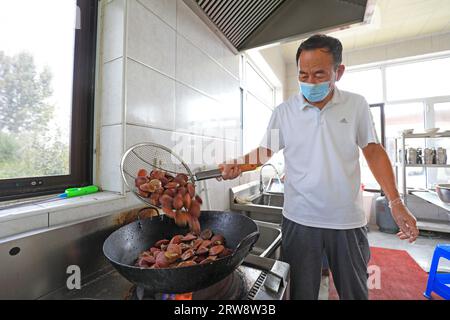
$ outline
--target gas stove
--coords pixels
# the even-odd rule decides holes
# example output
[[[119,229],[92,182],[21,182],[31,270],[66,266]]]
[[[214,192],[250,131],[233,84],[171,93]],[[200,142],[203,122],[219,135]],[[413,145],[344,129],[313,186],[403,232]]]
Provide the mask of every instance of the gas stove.
[[[282,261],[264,258],[250,254],[236,270],[224,279],[207,288],[194,292],[180,295],[167,293],[154,294],[150,294],[141,288],[134,285],[121,276],[116,270],[112,269],[106,270],[86,281],[79,290],[71,290],[63,289],[45,297],[45,299],[84,300],[278,300],[289,299],[289,276],[290,268],[288,264]]]

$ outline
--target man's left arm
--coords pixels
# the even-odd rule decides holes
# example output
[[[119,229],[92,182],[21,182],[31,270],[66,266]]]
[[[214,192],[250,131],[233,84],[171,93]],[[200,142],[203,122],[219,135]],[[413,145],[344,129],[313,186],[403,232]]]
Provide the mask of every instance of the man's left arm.
[[[409,239],[409,242],[414,242],[419,234],[416,224],[416,219],[404,204],[397,189],[393,170],[388,156],[385,150],[381,144],[373,143],[369,143],[362,150],[369,166],[375,178],[386,195],[390,205],[393,218],[401,230],[397,235],[401,240]]]

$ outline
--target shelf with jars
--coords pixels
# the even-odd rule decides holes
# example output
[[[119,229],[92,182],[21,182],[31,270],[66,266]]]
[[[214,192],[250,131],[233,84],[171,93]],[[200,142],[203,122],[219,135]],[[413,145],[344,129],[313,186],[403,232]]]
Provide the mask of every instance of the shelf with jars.
[[[406,141],[409,139],[416,139],[420,138],[423,139],[450,138],[450,131],[439,132],[435,129],[430,129],[430,132],[422,133],[412,133],[412,131],[406,130],[402,132],[400,136],[395,139],[395,148],[397,155],[397,159],[395,166],[402,171],[402,192],[405,204],[407,203],[407,199],[406,195],[408,194],[407,181],[407,174],[406,169],[410,167],[435,168],[450,168],[447,153],[450,151],[442,147],[434,148],[406,148]],[[398,171],[397,173],[397,180],[398,178]]]

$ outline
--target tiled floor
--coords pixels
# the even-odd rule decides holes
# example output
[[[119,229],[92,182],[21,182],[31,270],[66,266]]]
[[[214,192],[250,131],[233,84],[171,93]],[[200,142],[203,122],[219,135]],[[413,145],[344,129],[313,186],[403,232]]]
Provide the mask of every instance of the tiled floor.
[[[370,230],[368,234],[370,246],[402,250],[406,250],[422,269],[423,269],[428,273],[434,251],[436,245],[441,243],[450,244],[450,234],[436,233],[431,233],[427,234],[422,232],[421,234],[414,244],[399,240],[394,234],[391,234],[380,232],[376,226],[370,226]],[[319,296],[319,300],[328,300],[329,282],[328,277],[322,277],[321,286]],[[443,272],[450,272],[450,261],[441,258],[438,271]]]

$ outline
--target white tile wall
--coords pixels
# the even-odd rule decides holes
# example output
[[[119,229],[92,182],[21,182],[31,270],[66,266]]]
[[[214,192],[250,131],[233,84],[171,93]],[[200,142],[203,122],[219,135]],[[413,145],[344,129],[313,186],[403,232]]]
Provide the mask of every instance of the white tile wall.
[[[171,148],[175,152],[186,162],[192,171],[214,168],[216,164],[225,161],[225,158],[236,157],[237,153],[227,152],[235,149],[236,142],[222,140],[187,134],[183,133],[133,125],[127,125],[127,147],[144,141],[155,142]],[[219,183],[215,179],[207,181],[210,198],[215,207],[213,208],[223,210],[228,208],[228,192],[227,185],[233,186],[237,185],[240,181],[224,182]],[[203,208],[206,209],[206,202]]]
[[[211,207],[209,208],[212,210],[227,210],[229,207],[228,197],[226,197],[227,194],[224,185],[220,182],[218,182],[212,181],[208,183],[209,190],[209,195],[211,199],[210,202]]]
[[[222,136],[220,129],[216,127],[222,106],[215,100],[191,88],[177,82],[176,87],[176,129],[183,132],[199,134],[206,134],[206,132],[211,136]]]
[[[240,128],[240,103],[233,92],[228,99],[236,101],[227,103],[221,103],[181,83],[177,83],[176,88],[176,131],[199,134],[213,137],[217,137],[231,139],[237,139],[236,135],[229,137],[234,132],[230,129],[235,129]]]
[[[104,126],[106,125],[121,124],[123,120],[123,58],[118,58],[118,59],[108,62],[103,65],[103,70],[101,84],[101,125]]]
[[[120,170],[120,162],[123,152],[123,125],[114,125],[112,126],[105,126],[101,128],[100,141],[100,162],[98,170],[99,170],[99,183],[101,188],[105,191],[123,192],[123,185]]]
[[[237,95],[239,92],[239,82],[205,54],[198,48],[181,36],[177,36],[177,80],[187,84],[224,103],[235,103]]]
[[[135,124],[139,124],[174,130],[175,120],[175,81],[166,76],[132,60],[128,59],[127,74],[127,122]]]
[[[126,0],[112,0],[105,3],[104,11],[103,32],[103,57],[102,61],[107,62],[123,56],[124,42],[124,29],[126,5]]]
[[[239,179],[239,183],[240,185],[248,183],[256,180],[259,181],[259,171],[250,171],[252,172],[247,172],[243,173]]]
[[[138,0],[141,4],[151,11],[161,19],[168,24],[173,28],[176,29],[177,18],[176,17],[176,12],[177,0]]]
[[[136,144],[146,142],[151,142],[156,143],[172,148],[174,145],[174,133],[171,131],[154,128],[128,124],[126,127],[126,149],[127,149]]]
[[[116,20],[126,32],[122,37],[126,44],[122,51],[125,57],[104,65],[102,98],[102,126],[100,132],[100,184],[103,189],[122,192],[122,183],[119,168],[120,159],[126,148],[141,142],[155,142],[172,148],[185,143],[186,149],[179,148],[192,163],[192,170],[205,165],[215,167],[220,161],[202,155],[217,155],[222,160],[235,155],[236,145],[240,138],[239,131],[229,133],[231,129],[239,130],[241,125],[239,71],[239,56],[234,55],[221,41],[181,0],[122,0],[126,9],[126,21]],[[224,183],[212,182],[211,198],[217,209],[225,209],[228,205],[228,193],[224,192]],[[112,17],[118,7],[111,7],[105,11]],[[199,154],[199,159],[190,159],[188,153]],[[118,90],[123,78],[125,82],[124,92]],[[105,26],[105,30],[111,29],[119,30],[119,26]],[[81,217],[90,213],[78,213],[74,211],[74,215]],[[106,60],[118,54],[108,53]],[[194,144],[201,148],[193,153]],[[123,69],[119,67],[123,62],[127,63]],[[59,215],[53,215],[52,220],[58,219]],[[111,51],[119,51],[114,45],[107,44],[117,49]],[[125,95],[125,99],[121,99],[121,94]],[[105,19],[106,24],[112,19]],[[121,118],[124,113],[125,119]]]
[[[211,30],[205,26],[204,22],[198,17],[195,14],[182,0],[178,0],[177,6],[177,29],[178,33],[187,39],[198,48],[214,59],[216,61],[224,68],[238,79],[239,77],[239,56],[233,54]]]
[[[173,151],[183,158],[184,161],[194,170],[203,166],[205,166],[209,169],[213,169],[219,164],[231,158],[235,158],[237,155],[236,150],[238,149],[237,142],[214,138],[210,138],[202,136],[192,135],[176,132],[174,136],[176,140]]]
[[[198,17],[197,18],[182,1],[168,1],[158,4],[153,1],[130,0],[128,47],[128,57],[163,73],[169,77],[158,75],[133,61],[128,60],[127,99],[127,131],[126,146],[144,141],[153,141],[175,149],[194,170],[204,165],[215,167],[218,159],[211,160],[207,155],[216,155],[220,158],[225,159],[226,146],[233,145],[237,142],[223,140],[227,128],[240,128],[239,57],[232,54]],[[228,198],[224,191],[224,185],[214,181],[211,183],[210,198],[216,209],[225,209],[228,205]],[[142,4],[149,10],[142,10]],[[140,28],[147,26],[148,31]],[[165,36],[160,39],[161,31]],[[176,19],[175,24],[173,18],[175,14]]]
[[[175,77],[175,57],[176,49],[175,30],[160,19],[153,13],[136,0],[129,0],[128,19],[128,57],[132,58],[149,66],[171,77]]]

